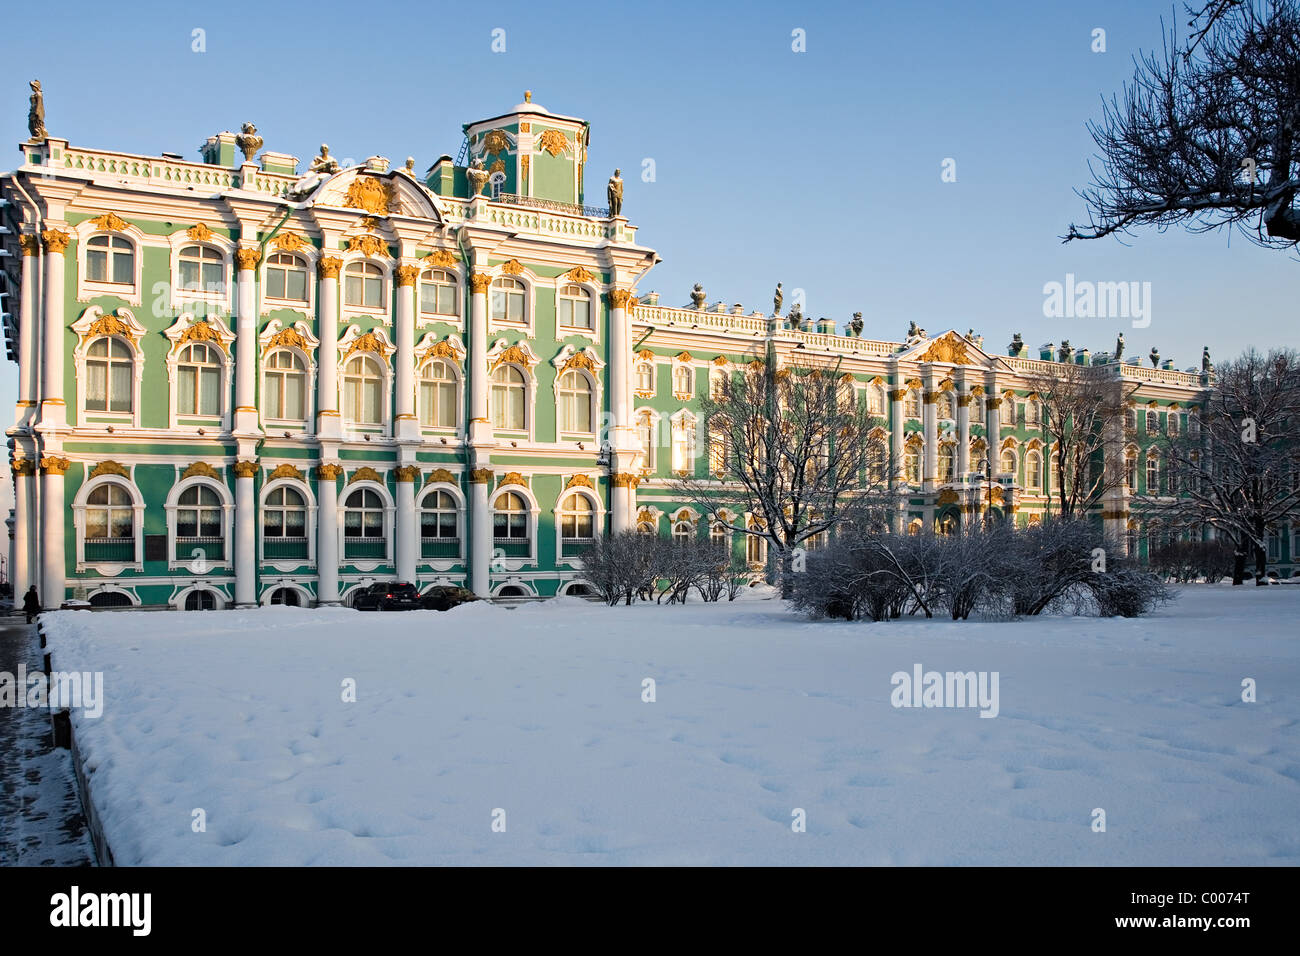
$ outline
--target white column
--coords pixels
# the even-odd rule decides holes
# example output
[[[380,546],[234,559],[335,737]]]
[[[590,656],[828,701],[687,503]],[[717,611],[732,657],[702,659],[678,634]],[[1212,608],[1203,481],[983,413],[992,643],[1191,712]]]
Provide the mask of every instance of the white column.
[[[66,596],[65,515],[64,496],[65,473],[70,464],[69,459],[51,456],[41,459],[42,480],[40,545],[41,563],[41,581],[39,592],[43,608],[58,610]]]
[[[397,285],[395,342],[396,346],[395,365],[395,437],[419,438],[418,420],[415,413],[414,358],[415,333],[414,324],[414,298],[419,268],[413,265],[401,265],[396,268]]]
[[[891,485],[895,487],[902,484],[905,477],[904,446],[904,427],[905,423],[904,410],[904,399],[907,391],[903,386],[889,390],[891,427],[890,434],[892,468]]]
[[[487,340],[487,291],[492,278],[485,274],[473,274],[470,279],[472,288],[468,377],[470,381],[470,410],[471,432],[475,431],[473,425],[488,425]]]
[[[257,324],[255,275],[260,255],[258,248],[240,248],[235,251],[237,269],[236,364],[235,400],[235,432],[257,431],[258,426],[256,400],[257,340],[256,336]]]
[[[957,417],[958,445],[956,463],[957,476],[959,481],[965,481],[970,471],[970,458],[969,454],[970,436],[970,408],[971,396],[967,394],[960,394],[957,399]]]
[[[396,472],[397,485],[396,534],[396,572],[399,580],[415,584],[420,544],[420,529],[415,512],[415,483],[420,474],[419,467],[412,465],[397,467]]]
[[[71,235],[54,229],[47,229],[41,234],[46,246],[44,288],[43,341],[43,373],[41,387],[41,422],[57,425],[66,424],[66,405],[64,399],[64,362],[65,358],[64,335],[65,326],[64,307],[64,255]]]
[[[257,465],[252,461],[238,461],[235,466],[236,480],[235,545],[235,603],[237,607],[256,606],[256,506],[254,481]]]
[[[630,290],[613,289],[606,295],[610,310],[609,327],[609,361],[607,368],[611,416],[609,439],[612,454],[611,528],[615,534],[634,528],[633,513],[637,477],[632,469],[638,445],[632,421],[631,331],[629,309],[633,302]]]
[[[339,273],[342,263],[342,259],[326,256],[318,262],[319,288],[318,336],[320,343],[317,360],[317,434],[326,437],[341,438],[341,424],[338,405],[337,355],[339,304]]]
[[[987,454],[990,464],[990,472],[995,482],[1000,471],[1001,418],[1000,413],[1001,398],[996,390],[996,386],[990,386],[986,398],[986,432]],[[1009,516],[1009,502],[1004,500],[1002,509],[1004,516]],[[987,509],[990,491],[986,488],[983,503]]]
[[[471,473],[470,528],[471,532],[470,551],[470,586],[477,596],[487,596],[490,592],[490,576],[493,541],[492,519],[488,505],[489,482],[493,473],[487,469],[476,469]]]
[[[24,235],[20,237],[22,257],[19,326],[19,382],[18,407],[15,419],[18,424],[27,424],[35,416],[39,395],[39,373],[36,348],[39,331],[37,312],[38,290],[36,257],[39,247],[39,238],[34,235]]]
[[[337,479],[343,471],[342,466],[337,464],[323,464],[317,467],[317,540],[316,559],[318,576],[317,601],[319,605],[334,605],[339,603],[338,570],[339,561],[338,546]]]
[[[927,382],[924,387],[922,412],[923,416],[924,459],[922,477],[924,490],[932,493],[938,482],[938,446],[937,393],[933,390],[934,386],[932,382]]]
[[[31,550],[33,522],[35,518],[34,507],[35,462],[29,458],[14,461],[12,469],[14,478],[15,498],[11,579],[16,607],[21,601],[21,597],[32,584],[37,582],[37,575],[31,563]]]
[[[613,533],[617,534],[634,529],[633,513],[636,485],[639,479],[629,472],[619,472],[612,476],[611,526]]]

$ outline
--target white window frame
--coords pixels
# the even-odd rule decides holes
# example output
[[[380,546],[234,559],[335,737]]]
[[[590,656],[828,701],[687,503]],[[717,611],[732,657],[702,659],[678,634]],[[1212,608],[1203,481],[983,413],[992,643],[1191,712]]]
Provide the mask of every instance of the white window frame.
[[[425,499],[435,492],[442,492],[450,495],[455,503],[457,511],[457,532],[459,548],[458,555],[453,558],[425,558],[421,555],[416,558],[418,563],[437,571],[447,571],[458,565],[464,565],[467,558],[467,505],[465,496],[458,484],[442,481],[430,483],[420,490],[416,502],[416,518],[417,528],[423,528],[422,518],[425,510]]]
[[[340,566],[352,566],[363,572],[373,571],[382,566],[394,567],[394,539],[395,503],[385,484],[371,480],[364,479],[348,483],[339,492],[337,509],[338,525],[338,553]],[[371,490],[379,495],[383,508],[385,555],[383,560],[347,558],[345,553],[346,505],[348,498],[358,490]]]
[[[228,315],[233,313],[235,299],[233,257],[236,244],[221,236],[213,234],[202,240],[190,238],[184,230],[168,235],[169,251],[169,265],[171,281],[171,307],[175,310],[187,310],[198,304],[204,304]],[[195,292],[182,290],[180,280],[180,265],[181,251],[188,246],[206,247],[218,252],[222,258],[222,292],[216,293],[206,290]]]
[[[73,229],[77,242],[76,276],[77,282],[77,301],[87,302],[96,297],[109,296],[118,298],[130,305],[140,307],[143,302],[143,284],[142,279],[143,251],[146,244],[146,235],[131,223],[118,231],[99,228],[88,218]],[[123,238],[132,243],[134,277],[131,285],[89,280],[86,263],[87,241],[94,236],[106,236]]]
[[[390,262],[384,259],[357,254],[348,257],[345,253],[339,275],[339,304],[341,309],[350,314],[361,314],[382,317],[384,324],[391,324],[392,282],[392,268]],[[347,299],[347,284],[348,270],[357,265],[377,267],[380,271],[380,307],[348,304]]]
[[[574,568],[581,568],[585,565],[580,557],[567,557],[563,555],[562,518],[567,514],[575,513],[567,511],[562,505],[571,497],[576,496],[585,499],[592,507],[591,513],[592,517],[593,543],[603,535],[606,512],[602,501],[593,489],[583,486],[571,486],[561,491],[553,510],[553,526],[555,530],[555,556],[556,566],[567,565]]]
[[[143,526],[145,502],[134,480],[134,466],[128,466],[131,477],[106,474],[89,479],[81,485],[71,505],[74,523],[76,562],[77,574],[91,569],[102,575],[111,577],[127,569],[143,572],[144,531]],[[89,494],[104,484],[116,485],[125,489],[132,502],[134,545],[134,561],[125,562],[87,561],[85,555],[85,528]]]
[[[497,501],[503,494],[511,492],[521,496],[528,510],[530,553],[526,558],[501,556],[500,563],[508,571],[517,571],[526,566],[535,566],[538,562],[538,520],[540,513],[540,507],[530,488],[514,483],[501,485],[493,490],[489,498],[488,518],[492,523],[493,533],[495,529],[495,516],[497,508]]]
[[[264,309],[290,309],[301,312],[309,316],[315,315],[317,261],[319,257],[313,252],[309,252],[306,246],[295,250],[276,248],[269,249],[259,265],[261,286]],[[282,255],[295,257],[303,262],[306,270],[306,300],[301,300],[271,296],[269,292],[268,275],[272,257]]]
[[[218,337],[218,343],[207,339],[181,343],[190,326],[203,324],[191,313],[183,313],[164,334],[171,343],[166,359],[168,384],[169,428],[194,433],[199,428],[210,429],[217,426],[224,431],[230,431],[232,417],[231,398],[235,369],[234,345],[235,336],[219,317],[209,316],[207,323]],[[219,354],[221,375],[220,394],[221,407],[217,415],[180,414],[179,409],[179,375],[180,353],[187,344],[205,344],[214,347]]]
[[[261,490],[258,503],[257,534],[258,558],[259,565],[269,565],[284,573],[292,572],[303,566],[316,567],[317,519],[317,502],[310,481],[288,477],[267,481]],[[290,488],[302,497],[306,508],[304,531],[307,541],[307,557],[302,559],[267,559],[265,555],[265,528],[264,517],[267,507],[267,500],[272,492],[284,487]]]
[[[185,491],[195,487],[209,488],[217,493],[223,513],[222,518],[223,557],[219,560],[205,559],[209,568],[227,570],[233,567],[233,525],[235,504],[233,496],[225,482],[206,476],[197,475],[178,481],[170,490],[164,503],[166,515],[168,550],[168,570],[190,569],[193,558],[176,559],[177,537],[177,513],[180,508],[180,497]]]
[[[116,313],[128,328],[130,334],[116,336],[125,340],[131,348],[133,356],[132,412],[96,411],[89,413],[101,420],[94,423],[87,423],[86,397],[86,370],[87,350],[94,341],[105,336],[86,337],[88,330],[103,314],[99,306],[90,306],[80,319],[70,326],[80,339],[73,353],[77,395],[77,425],[84,427],[102,427],[106,425],[126,425],[136,428],[140,428],[141,412],[141,389],[145,365],[143,350],[137,343],[142,342],[146,331],[126,308],[119,308]]]

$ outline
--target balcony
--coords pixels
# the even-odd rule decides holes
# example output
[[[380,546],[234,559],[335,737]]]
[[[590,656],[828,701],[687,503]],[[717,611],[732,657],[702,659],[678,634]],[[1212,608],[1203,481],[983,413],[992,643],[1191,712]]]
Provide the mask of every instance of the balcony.
[[[604,219],[610,218],[610,210],[605,207],[596,207],[543,199],[502,192],[493,201],[511,205],[591,218]]]
[[[131,563],[135,561],[135,541],[134,537],[120,538],[105,538],[86,538],[84,544],[85,562],[92,562]]]
[[[531,556],[531,541],[527,538],[505,538],[495,537],[494,542],[494,548],[507,558],[526,558]]]
[[[305,561],[308,557],[308,542],[306,537],[271,537],[264,537],[263,548],[264,558],[269,561],[287,560],[296,559]]]
[[[456,537],[421,537],[421,554],[422,558],[451,559],[460,558],[460,540]]]
[[[380,537],[358,536],[344,536],[344,558],[351,559],[384,560],[387,556],[387,544],[386,539]]]
[[[595,542],[593,537],[577,538],[570,538],[566,537],[561,539],[561,556],[565,558],[579,558],[588,550],[594,546]]]
[[[179,561],[188,561],[199,557],[209,561],[220,561],[224,559],[224,538],[219,536],[189,536],[176,538],[176,545],[175,558]]]

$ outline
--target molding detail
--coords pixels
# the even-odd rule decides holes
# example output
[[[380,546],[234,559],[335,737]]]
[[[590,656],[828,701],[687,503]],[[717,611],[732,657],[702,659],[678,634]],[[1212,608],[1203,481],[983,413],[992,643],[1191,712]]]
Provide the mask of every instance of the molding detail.
[[[257,462],[244,460],[246,461],[237,461],[234,466],[234,470],[237,478],[253,478],[258,470]]]
[[[270,243],[277,249],[289,252],[295,252],[312,248],[312,243],[303,237],[293,233],[283,233],[276,235]]]
[[[71,234],[53,229],[46,229],[41,233],[41,237],[44,242],[48,252],[58,254],[63,254],[71,240]]]
[[[471,286],[473,294],[485,294],[492,282],[492,276],[482,273],[473,273],[470,279]]]
[[[457,262],[457,258],[451,251],[440,249],[432,252],[424,258],[424,267],[449,268],[453,268]]]
[[[420,267],[413,265],[399,265],[395,271],[398,287],[407,287],[414,286],[421,270]]]
[[[290,478],[299,480],[303,480],[305,476],[302,471],[292,464],[285,463],[278,466],[272,471],[268,477],[268,481],[284,478]]]
[[[420,477],[420,470],[418,466],[412,465],[407,466],[399,466],[394,469],[394,474],[397,481],[411,483],[415,482]]]
[[[525,267],[516,259],[512,258],[503,264],[500,268],[501,274],[514,276],[521,275],[525,272]]]
[[[113,475],[130,478],[130,473],[128,468],[119,462],[112,460],[104,460],[95,465],[89,472],[87,476],[88,480],[104,475]]]
[[[11,461],[11,469],[14,476],[30,476],[35,474],[36,470],[36,463],[33,459],[27,458],[20,458]]]
[[[199,223],[190,227],[186,230],[186,234],[190,239],[198,241],[205,242],[212,240],[213,234],[210,228],[205,223]]]
[[[554,157],[558,156],[568,150],[570,146],[568,139],[558,129],[545,129],[537,139],[537,144],[540,149],[544,150]]]
[[[372,467],[368,466],[362,466],[352,473],[348,480],[349,484],[364,480],[372,481],[381,484],[385,483],[383,476]]]
[[[71,461],[66,458],[54,456],[47,456],[40,460],[40,469],[48,475],[57,476],[63,476],[71,466]]]
[[[584,474],[575,474],[569,478],[565,486],[565,490],[575,487],[579,487],[594,488],[593,484],[588,476]]]
[[[336,257],[326,256],[319,260],[317,267],[318,277],[322,279],[332,278],[337,280],[339,275],[342,264],[342,260]]]
[[[180,475],[180,479],[184,480],[192,477],[199,476],[220,480],[222,476],[220,472],[210,464],[202,461],[191,463]]]
[[[638,488],[641,479],[635,474],[624,472],[620,472],[611,476],[612,483],[616,487],[627,487],[633,489]],[[638,521],[642,520],[639,516]]]
[[[968,354],[966,341],[956,334],[951,332],[932,342],[930,346],[917,360],[921,362],[942,362],[963,365],[973,363]]]
[[[444,468],[438,468],[430,472],[426,480],[426,484],[433,483],[442,483],[457,484],[457,478],[453,473]]]
[[[118,232],[126,231],[130,225],[124,220],[111,211],[90,220],[91,224],[97,229]]]
[[[350,184],[344,198],[345,206],[364,210],[379,215],[387,215],[392,201],[392,186],[373,176],[358,176]]]
[[[241,248],[236,250],[234,254],[238,271],[250,271],[255,270],[261,259],[260,250],[253,248]]]
[[[622,289],[612,289],[607,294],[607,299],[609,306],[613,309],[626,309],[633,300],[630,290]]]
[[[316,476],[318,480],[329,481],[334,481],[343,474],[344,470],[343,466],[339,464],[321,464],[316,467]]]
[[[473,469],[470,474],[471,482],[477,484],[485,484],[490,483],[493,473],[490,469]]]
[[[380,237],[368,234],[351,237],[348,241],[347,249],[351,252],[359,251],[367,257],[387,257],[390,251],[387,243]]]
[[[517,485],[525,487],[529,487],[527,478],[519,472],[512,471],[505,474],[498,483],[498,487],[506,485]]]
[[[598,277],[581,266],[576,266],[563,275],[568,278],[576,282],[583,283],[589,283],[598,281]]]

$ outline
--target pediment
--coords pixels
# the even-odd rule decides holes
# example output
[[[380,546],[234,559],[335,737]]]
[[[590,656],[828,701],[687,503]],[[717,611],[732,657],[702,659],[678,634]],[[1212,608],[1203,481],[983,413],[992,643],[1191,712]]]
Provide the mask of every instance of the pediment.
[[[955,330],[950,330],[932,338],[921,339],[912,343],[899,354],[899,361],[931,362],[965,366],[974,366],[986,368],[1006,365],[999,357],[991,355],[977,346],[969,339]]]

